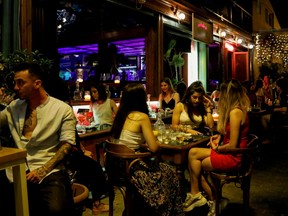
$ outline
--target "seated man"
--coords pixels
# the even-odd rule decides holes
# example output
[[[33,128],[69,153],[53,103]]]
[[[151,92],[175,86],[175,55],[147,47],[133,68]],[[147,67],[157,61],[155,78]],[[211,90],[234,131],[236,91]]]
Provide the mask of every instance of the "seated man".
[[[29,206],[30,216],[36,216],[40,215],[51,216],[73,215],[74,207],[72,189],[69,177],[62,162],[71,149],[71,145],[75,145],[75,131],[76,121],[75,116],[71,107],[65,103],[55,98],[48,95],[44,88],[45,78],[47,77],[45,73],[39,65],[35,63],[22,63],[14,68],[15,74],[14,80],[15,84],[14,89],[19,99],[12,101],[0,114],[0,131],[3,136],[3,129],[9,129],[15,143],[15,147],[27,150],[26,165]],[[11,174],[12,169],[10,169],[5,171],[10,182],[14,181]],[[13,191],[6,195],[13,194]],[[1,90],[0,95],[3,95]]]

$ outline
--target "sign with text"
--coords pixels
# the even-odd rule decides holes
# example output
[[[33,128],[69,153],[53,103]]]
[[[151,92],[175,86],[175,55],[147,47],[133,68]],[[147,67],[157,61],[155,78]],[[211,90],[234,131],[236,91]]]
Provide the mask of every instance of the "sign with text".
[[[208,44],[212,43],[213,41],[213,24],[210,22],[204,21],[194,17],[194,25],[193,27],[194,39],[204,42]]]

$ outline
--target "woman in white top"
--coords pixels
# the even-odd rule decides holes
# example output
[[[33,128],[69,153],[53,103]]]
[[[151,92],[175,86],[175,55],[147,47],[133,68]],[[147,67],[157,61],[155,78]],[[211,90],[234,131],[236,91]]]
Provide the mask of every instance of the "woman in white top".
[[[210,100],[205,95],[205,91],[203,86],[200,81],[195,81],[187,89],[183,98],[175,107],[173,112],[172,121],[172,125],[175,129],[179,125],[186,125],[186,132],[196,135],[201,134],[205,126],[212,128],[214,123],[211,112],[211,108],[212,104]]]
[[[118,111],[115,118],[114,123],[111,129],[111,134],[114,142],[118,142],[119,144],[123,144],[127,145],[130,149],[136,150],[140,148],[142,144],[146,143],[148,147],[151,152],[155,152],[158,150],[159,146],[153,133],[152,129],[152,125],[148,115],[148,107],[146,101],[146,92],[142,84],[134,83],[133,84],[129,84],[124,87]]]
[[[116,114],[118,109],[116,104],[114,100],[108,98],[105,86],[102,84],[98,84],[100,85],[94,86],[92,85],[90,89],[92,97],[91,98],[91,109],[93,113],[94,121],[97,124],[108,124],[112,125]]]
[[[171,215],[184,216],[182,202],[180,194],[179,179],[173,167],[164,163],[158,163],[157,160],[144,161],[150,169],[143,168],[142,166],[131,168],[137,170],[130,173],[133,177],[134,185],[137,184],[143,193],[138,193],[143,197],[138,200],[136,195],[134,198],[135,209],[139,209],[136,205],[143,207],[144,215]],[[152,130],[152,125],[148,115],[148,107],[146,101],[146,93],[142,84],[136,83],[125,85],[123,90],[120,105],[114,121],[114,123],[111,129],[112,141],[119,144],[126,145],[130,148],[136,151],[140,151],[139,147],[144,147],[143,144],[147,144],[146,148],[152,152],[158,151],[159,145],[157,142]],[[144,192],[155,190],[159,196],[164,195],[170,199],[164,199],[162,204],[154,203],[155,199],[152,198],[154,204],[143,203],[143,200],[147,199],[151,201],[151,197],[155,197],[154,195],[149,196]],[[113,158],[113,162],[115,163],[115,158]],[[121,161],[116,161],[117,163],[121,163]],[[160,180],[162,184],[158,184]],[[159,187],[155,187],[156,183]],[[160,207],[165,206],[165,209]],[[158,177],[154,178],[156,174]],[[155,173],[154,170],[158,170]]]

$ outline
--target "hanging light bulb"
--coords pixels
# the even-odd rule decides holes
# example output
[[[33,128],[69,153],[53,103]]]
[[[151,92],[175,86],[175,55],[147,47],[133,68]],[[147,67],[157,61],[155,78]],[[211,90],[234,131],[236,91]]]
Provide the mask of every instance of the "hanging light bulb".
[[[237,41],[238,44],[240,44],[244,41],[243,40],[242,38],[238,38]]]
[[[226,37],[227,34],[226,31],[221,31],[220,35],[222,36],[220,37]]]
[[[185,18],[185,14],[183,12],[179,12],[178,14],[178,18],[181,20],[184,20]]]

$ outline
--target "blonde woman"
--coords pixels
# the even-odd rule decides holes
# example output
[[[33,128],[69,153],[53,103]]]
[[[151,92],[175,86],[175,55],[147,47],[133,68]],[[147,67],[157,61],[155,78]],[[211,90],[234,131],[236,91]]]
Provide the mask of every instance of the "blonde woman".
[[[247,138],[249,127],[249,123],[247,109],[250,105],[250,101],[244,89],[239,81],[234,79],[221,84],[218,112],[219,110],[219,120],[217,126],[218,134],[211,137],[208,144],[211,148],[193,148],[189,151],[188,162],[191,185],[191,192],[187,194],[187,198],[184,204],[184,211],[191,211],[194,207],[198,207],[206,204],[207,200],[201,194],[199,190],[199,181],[202,169],[206,171],[218,170],[227,171],[239,168],[241,164],[241,156],[229,154],[220,154],[224,149],[233,148],[243,148],[247,147]],[[202,186],[210,200],[208,203],[210,210],[208,216],[215,215],[215,204],[212,192],[206,181],[202,177]],[[222,146],[219,142],[223,136]]]

